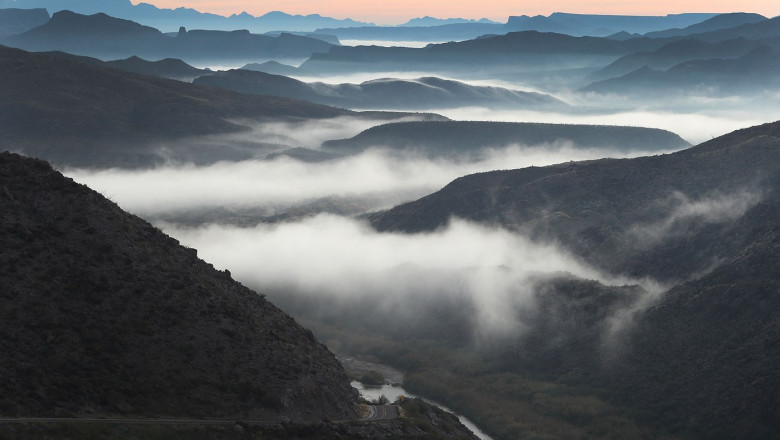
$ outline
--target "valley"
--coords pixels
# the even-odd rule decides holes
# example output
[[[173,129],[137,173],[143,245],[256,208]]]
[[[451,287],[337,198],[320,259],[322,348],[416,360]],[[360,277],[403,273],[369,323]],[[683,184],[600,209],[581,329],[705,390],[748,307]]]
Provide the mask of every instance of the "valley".
[[[183,438],[656,439],[771,439],[780,429],[780,296],[778,233],[780,177],[780,17],[760,11],[713,13],[702,11],[640,15],[518,10],[506,17],[407,17],[396,25],[374,24],[361,17],[237,11],[232,15],[119,0],[0,0],[0,325],[3,357],[0,361],[0,438]],[[404,387],[385,402],[356,381],[401,381]],[[412,396],[430,398],[470,420],[464,425],[456,416]]]

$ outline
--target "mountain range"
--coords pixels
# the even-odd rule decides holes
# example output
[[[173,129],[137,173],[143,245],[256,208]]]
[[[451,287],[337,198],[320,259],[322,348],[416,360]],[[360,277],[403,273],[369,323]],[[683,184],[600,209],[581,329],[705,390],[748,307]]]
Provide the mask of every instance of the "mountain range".
[[[484,35],[492,35],[523,31],[555,32],[575,36],[595,36],[604,37],[621,31],[633,34],[657,31],[680,26],[686,27],[710,18],[716,15],[698,13],[656,16],[595,15],[562,13],[557,12],[547,16],[510,16],[506,23],[487,22],[483,20],[472,22],[461,20],[429,20],[417,19],[397,27],[387,26],[354,26],[339,28],[323,28],[316,31],[334,35],[344,40],[431,41],[429,42],[459,41],[477,38]]]
[[[236,120],[251,120],[317,119],[347,116],[391,120],[403,115],[374,113],[357,113],[293,99],[250,95],[131,73],[49,55],[32,53],[0,46],[0,144],[3,148],[47,159],[61,165],[94,167],[99,166],[148,166],[165,160],[160,154],[161,145],[180,160],[208,163],[220,160],[241,160],[268,153],[262,143],[252,144],[218,145],[196,143],[191,138],[198,135],[239,133],[250,129]],[[191,139],[185,145],[176,140]]]
[[[87,15],[102,13],[115,17],[130,20],[168,32],[175,31],[182,26],[196,29],[225,30],[246,29],[256,33],[262,33],[281,30],[294,31],[311,31],[317,28],[333,26],[345,27],[350,26],[362,26],[367,24],[349,19],[340,20],[315,14],[307,15],[291,15],[276,10],[259,17],[253,16],[245,12],[226,17],[220,15],[200,12],[194,9],[181,7],[174,9],[159,8],[147,3],[134,4],[129,0],[0,0],[0,8],[43,8],[52,14],[63,10],[67,10]]]
[[[735,59],[743,56],[759,47],[774,43],[775,49],[780,49],[780,39],[766,40],[750,40],[741,38],[714,43],[707,42],[692,38],[673,41],[653,51],[635,53],[621,57],[609,65],[593,73],[589,78],[596,80],[614,78],[627,74],[644,67],[659,70],[665,70],[683,62],[706,59]]]
[[[376,79],[358,84],[329,84],[320,82],[308,83],[283,76],[248,70],[240,69],[202,75],[195,79],[194,84],[219,87],[239,92],[286,97],[339,107],[354,109],[390,109],[421,110],[470,106],[481,106],[490,108],[541,109],[560,109],[568,107],[565,103],[549,95],[538,93],[516,91],[498,87],[474,86],[461,82],[433,77],[425,77],[412,80],[389,78]]]
[[[87,16],[68,11],[55,12],[47,23],[22,33],[0,39],[0,43],[10,46],[32,51],[62,51],[74,54],[96,57],[104,60],[137,56],[148,59],[177,58],[192,62],[207,63],[216,60],[225,63],[244,63],[261,59],[301,59],[309,57],[312,53],[326,51],[333,45],[319,39],[285,33],[278,36],[271,36],[252,34],[246,30],[232,31],[186,30],[183,26],[175,36],[167,36],[158,30],[132,21],[112,17],[102,13]]]
[[[333,47],[328,52],[315,54],[300,67],[309,71],[320,72],[421,70],[426,71],[456,71],[488,76],[512,74],[516,77],[524,72],[530,72],[537,76],[539,71],[559,71],[569,69],[585,69],[594,72],[612,63],[617,63],[599,74],[607,74],[612,68],[618,73],[645,60],[675,59],[679,62],[695,59],[711,54],[718,57],[738,57],[761,45],[776,46],[780,30],[778,17],[690,35],[659,38],[638,37],[622,39],[571,36],[560,33],[530,31],[512,32],[501,35],[487,35],[472,40],[429,45],[423,48],[353,47]],[[719,25],[732,24],[727,20],[722,20]],[[699,56],[698,49],[706,51]]]
[[[666,44],[663,40],[645,39],[634,39],[623,41],[592,37],[574,37],[562,34],[531,31],[523,31],[494,36],[486,36],[468,41],[430,44],[423,48],[380,47],[374,46],[339,46],[330,48],[328,52],[314,54],[299,67],[315,72],[386,71],[410,70],[415,71],[431,71],[492,72],[498,69],[509,69],[513,71],[540,70],[547,68],[565,69],[602,62],[606,64],[621,56],[636,52],[654,50]]]
[[[594,82],[581,91],[639,97],[649,100],[664,99],[671,94],[678,96],[689,94],[703,94],[710,97],[727,96],[747,96],[752,95],[765,96],[780,87],[780,52],[764,44],[755,48],[741,57],[728,59],[698,59],[682,62],[664,70],[645,66],[630,73],[618,77]]]

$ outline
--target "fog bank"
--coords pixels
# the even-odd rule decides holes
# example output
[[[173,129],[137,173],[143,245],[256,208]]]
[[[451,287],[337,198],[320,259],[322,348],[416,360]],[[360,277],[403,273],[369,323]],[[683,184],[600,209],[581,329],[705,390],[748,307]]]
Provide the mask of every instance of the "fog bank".
[[[604,157],[632,157],[647,154],[642,152],[621,153],[610,150],[579,149],[569,143],[528,147],[515,145],[504,148],[484,150],[482,158],[475,162],[459,162],[398,155],[379,150],[370,150],[357,155],[321,162],[309,163],[283,156],[270,160],[252,160],[237,162],[222,162],[207,166],[173,165],[143,170],[100,170],[66,169],[64,174],[99,191],[119,204],[123,209],[145,217],[214,208],[242,209],[264,207],[278,213],[288,208],[327,198],[356,199],[365,204],[363,212],[388,208],[400,203],[418,198],[438,190],[457,177],[477,172],[548,165],[573,160],[597,159]],[[313,138],[301,142],[315,142],[323,136],[315,131],[305,132],[293,136]]]
[[[418,234],[378,233],[362,222],[332,215],[319,215],[299,222],[246,228],[213,225],[191,228],[161,223],[163,230],[188,246],[198,249],[199,256],[221,269],[228,268],[236,279],[282,303],[290,300],[283,295],[302,297],[309,310],[348,304],[373,304],[373,312],[388,313],[401,319],[413,315],[420,305],[438,301],[447,303],[464,299],[473,305],[481,335],[522,331],[522,322],[518,321],[518,309],[533,307],[532,278],[564,272],[586,279],[596,279],[606,284],[621,285],[632,282],[602,274],[552,244],[538,243],[524,236],[504,230],[491,228],[455,219],[446,227],[434,232]]]

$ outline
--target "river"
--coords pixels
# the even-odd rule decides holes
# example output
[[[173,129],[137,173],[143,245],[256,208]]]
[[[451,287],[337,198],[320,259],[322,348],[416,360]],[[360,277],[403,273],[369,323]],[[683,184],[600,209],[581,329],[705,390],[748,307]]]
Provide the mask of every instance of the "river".
[[[478,437],[482,440],[493,440],[491,437],[482,431],[468,419],[458,414],[440,403],[425,398],[405,391],[402,386],[398,385],[366,386],[357,381],[352,381],[352,386],[359,390],[360,394],[366,399],[370,401],[378,398],[379,396],[384,395],[392,402],[396,400],[403,395],[410,398],[418,397],[440,408],[457,416],[461,423],[474,433]]]

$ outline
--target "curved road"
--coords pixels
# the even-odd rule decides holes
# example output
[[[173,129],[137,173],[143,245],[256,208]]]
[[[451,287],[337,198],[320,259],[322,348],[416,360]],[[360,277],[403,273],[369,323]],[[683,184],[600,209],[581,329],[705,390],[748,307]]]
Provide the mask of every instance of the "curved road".
[[[359,420],[364,421],[372,421],[389,420],[394,419],[399,417],[399,413],[397,405],[370,405],[369,408],[370,412],[368,416]]]

